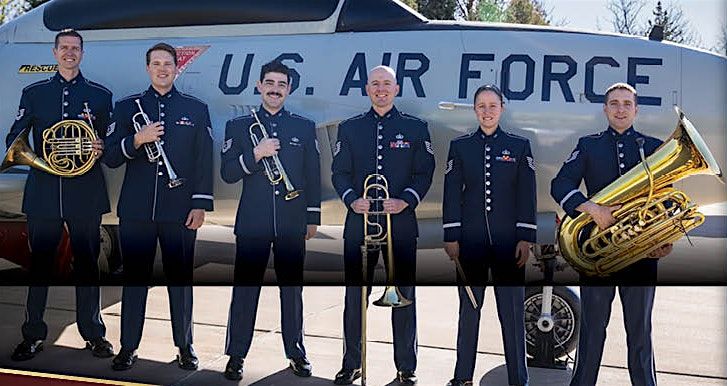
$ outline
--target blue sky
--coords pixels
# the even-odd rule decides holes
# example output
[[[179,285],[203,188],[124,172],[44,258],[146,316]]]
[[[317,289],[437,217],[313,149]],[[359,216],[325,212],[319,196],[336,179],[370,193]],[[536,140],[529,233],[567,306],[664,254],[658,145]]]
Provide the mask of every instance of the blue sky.
[[[599,25],[601,30],[611,31],[611,15],[607,8],[608,0],[542,0],[548,9],[552,9],[553,20],[565,19],[567,27],[597,30]],[[671,1],[681,6],[687,18],[701,39],[702,45],[706,48],[714,47],[718,42],[720,30],[727,20],[727,1],[723,0],[666,0]],[[651,13],[656,4],[657,0],[647,0],[647,4],[642,10],[640,16],[644,22],[653,15]]]

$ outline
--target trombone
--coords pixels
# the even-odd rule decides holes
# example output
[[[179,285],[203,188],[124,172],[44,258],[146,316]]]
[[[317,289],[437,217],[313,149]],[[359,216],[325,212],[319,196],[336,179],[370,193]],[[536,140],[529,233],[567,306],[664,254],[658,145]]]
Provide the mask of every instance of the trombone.
[[[170,189],[180,186],[184,183],[185,179],[178,177],[168,159],[162,146],[158,140],[152,143],[145,143],[144,146],[149,162],[154,163],[161,157],[169,178],[168,186]],[[137,133],[141,131],[142,126],[151,124],[151,121],[143,110],[139,99],[134,99],[140,111],[132,116],[132,122]],[[142,122],[138,121],[142,118]]]
[[[397,308],[411,305],[412,301],[403,296],[398,287],[393,285],[394,277],[394,270],[393,247],[391,227],[391,214],[377,209],[364,214],[364,241],[361,247],[362,261],[363,284],[361,288],[361,385],[366,386],[366,332],[368,300],[367,259],[368,252],[381,250],[382,244],[386,244],[387,254],[387,284],[381,298],[372,303],[377,306]],[[390,198],[387,179],[381,174],[370,174],[365,178],[362,197],[371,203],[384,201]],[[369,197],[370,191],[378,191],[383,193],[383,197]],[[376,221],[383,215],[385,226]],[[368,232],[370,228],[374,228],[372,232]]]
[[[285,200],[291,200],[299,196],[302,190],[296,190],[292,184],[277,154],[272,156],[261,158],[264,166],[265,172],[272,186],[273,185],[278,185],[282,180],[288,193],[285,196]],[[250,108],[251,112],[255,120],[255,122],[249,126],[249,135],[254,146],[257,146],[262,140],[270,138],[265,127],[259,119],[254,108]],[[259,133],[255,133],[255,129],[259,129]]]

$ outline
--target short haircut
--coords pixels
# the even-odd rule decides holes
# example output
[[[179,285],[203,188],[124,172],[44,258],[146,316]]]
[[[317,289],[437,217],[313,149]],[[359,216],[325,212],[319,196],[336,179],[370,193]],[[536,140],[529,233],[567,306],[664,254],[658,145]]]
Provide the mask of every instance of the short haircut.
[[[384,65],[378,65],[370,70],[368,74],[369,79],[374,71],[381,70],[383,70],[388,73],[394,78],[394,79],[396,83],[397,79],[396,73],[392,67]]]
[[[154,51],[164,51],[169,53],[173,58],[175,66],[177,65],[177,54],[175,48],[170,45],[166,43],[161,42],[156,44],[147,50],[146,55],[146,61],[147,67],[150,63],[151,59],[151,53]]]
[[[615,90],[626,90],[632,93],[634,97],[634,104],[637,105],[638,103],[638,99],[637,92],[634,87],[627,83],[620,82],[612,85],[608,88],[605,94],[604,100],[604,104],[608,103],[610,93]]]
[[[473,104],[476,104],[476,100],[479,95],[483,92],[489,91],[495,93],[498,97],[501,103],[501,105],[504,105],[504,101],[502,92],[501,91],[496,85],[492,84],[488,84],[481,86],[475,91],[473,100]]]
[[[75,37],[79,39],[80,43],[81,49],[83,49],[83,39],[81,35],[76,31],[72,29],[64,29],[57,33],[55,37],[54,47],[57,49],[59,44],[59,41],[61,37]]]
[[[259,80],[261,83],[264,79],[266,74],[272,72],[276,73],[280,73],[286,75],[288,83],[290,83],[290,68],[280,62],[281,61],[274,60],[263,65],[261,68]]]

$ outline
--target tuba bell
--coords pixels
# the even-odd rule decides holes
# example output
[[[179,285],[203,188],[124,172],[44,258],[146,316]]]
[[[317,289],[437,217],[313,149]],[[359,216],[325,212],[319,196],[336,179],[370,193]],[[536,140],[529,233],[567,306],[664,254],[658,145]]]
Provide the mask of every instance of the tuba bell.
[[[674,106],[678,117],[677,127],[669,138],[649,157],[644,157],[642,147],[641,152],[642,162],[590,198],[596,204],[606,206],[623,205],[612,213],[617,222],[607,229],[599,230],[588,214],[582,213],[575,218],[566,218],[558,228],[558,246],[563,257],[574,269],[589,276],[608,276],[646,257],[653,251],[665,244],[674,242],[704,222],[705,217],[685,193],[669,186],[688,176],[701,174],[721,176],[721,170],[698,131],[679,108]]]
[[[0,173],[16,165],[27,165],[54,175],[65,177],[73,177],[82,175],[92,168],[96,161],[96,156],[92,146],[97,137],[95,130],[87,123],[81,120],[63,120],[44,130],[42,134],[42,159],[30,147],[28,138],[31,128],[27,128],[20,133],[9,147],[0,168]]]

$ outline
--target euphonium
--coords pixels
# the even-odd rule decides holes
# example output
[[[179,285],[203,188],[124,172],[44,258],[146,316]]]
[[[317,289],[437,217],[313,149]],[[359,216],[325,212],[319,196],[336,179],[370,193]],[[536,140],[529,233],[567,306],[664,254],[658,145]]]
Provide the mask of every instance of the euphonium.
[[[287,193],[285,196],[285,200],[291,200],[299,196],[301,191],[294,188],[278,156],[274,155],[271,157],[262,158],[262,160],[266,175],[272,185],[277,185],[282,181],[286,187]],[[265,127],[260,121],[254,108],[250,110],[255,120],[255,122],[249,126],[249,135],[254,146],[256,146],[264,139],[270,138]],[[256,128],[260,132],[256,133]]]
[[[558,245],[562,256],[579,272],[592,276],[607,276],[636,262],[663,245],[675,241],[704,222],[704,216],[683,192],[669,186],[690,175],[705,174],[721,177],[721,170],[698,131],[679,108],[674,106],[679,119],[673,134],[651,155],[645,158],[641,148],[642,162],[589,199],[593,202],[605,206],[623,205],[612,213],[617,222],[605,230],[598,229],[590,216],[583,212],[574,219],[567,218],[560,224],[558,232]]]
[[[93,143],[97,138],[95,130],[88,124],[81,120],[63,120],[44,130],[42,134],[43,141],[42,146],[42,159],[35,154],[29,145],[28,136],[30,132],[30,127],[23,130],[9,147],[0,168],[0,172],[17,165],[27,165],[54,175],[65,177],[73,177],[82,175],[91,169],[96,161],[96,155],[93,149]]]

